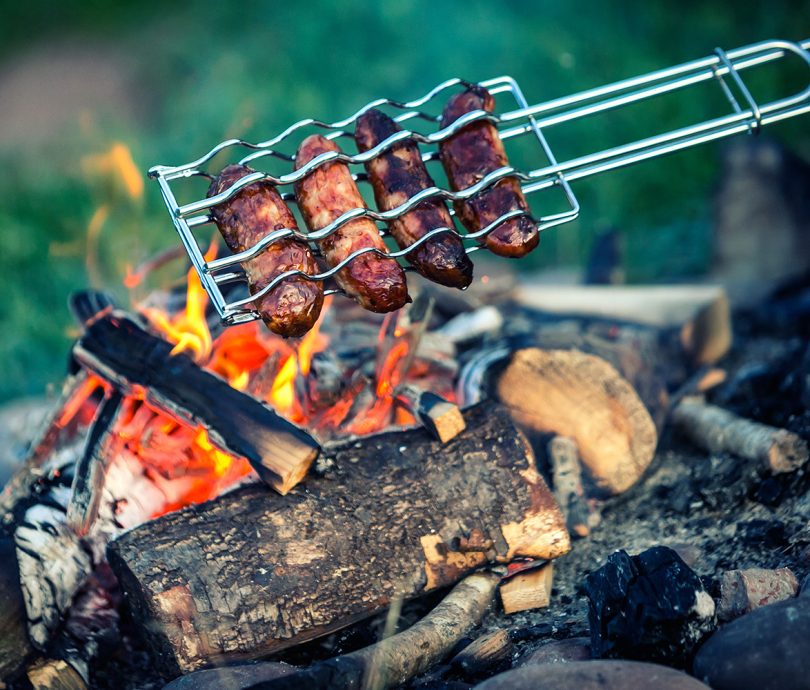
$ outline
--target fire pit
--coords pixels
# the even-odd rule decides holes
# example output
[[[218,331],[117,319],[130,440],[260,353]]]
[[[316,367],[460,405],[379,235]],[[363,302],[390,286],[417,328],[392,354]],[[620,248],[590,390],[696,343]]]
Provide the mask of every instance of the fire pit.
[[[79,328],[63,390],[31,444],[26,460],[2,492],[0,599],[8,613],[0,634],[0,676],[13,687],[229,687],[473,687],[529,687],[543,677],[584,684],[605,673],[618,687],[671,682],[671,687],[706,687],[675,669],[685,669],[721,688],[748,673],[732,628],[752,616],[790,619],[799,640],[810,619],[806,606],[792,601],[807,566],[805,466],[808,459],[806,281],[787,287],[760,311],[736,314],[737,349],[728,297],[722,286],[549,287],[480,262],[470,288],[458,293],[411,275],[408,305],[381,315],[345,299],[341,271],[382,248],[363,248],[335,261],[324,241],[361,217],[398,221],[419,205],[412,198],[393,211],[346,213],[303,239],[284,227],[219,259],[217,242],[203,253],[192,231],[218,218],[208,212],[261,182],[285,183],[270,173],[253,173],[207,199],[177,204],[172,183],[209,174],[197,169],[226,145],[191,166],[152,169],[192,262],[181,289],[141,290],[151,268],[179,255],[157,258],[128,276],[133,302],[125,309],[100,291],[80,291],[70,300]],[[516,98],[526,131],[535,135],[549,163],[535,176],[504,167],[450,196],[463,221],[466,199],[519,179],[526,183],[515,195],[560,186],[570,209],[539,220],[539,230],[575,218],[579,208],[568,181],[688,145],[752,128],[807,107],[789,99],[758,107],[736,71],[805,47],[776,41],[684,65],[679,78],[733,79],[748,103],[746,111],[732,98],[737,115],[584,159],[557,164],[535,119],[544,106],[530,107],[510,79],[486,83]],[[328,285],[320,316],[303,336],[285,339],[260,303],[290,279]],[[286,241],[308,242],[322,272],[285,271],[260,285],[255,261],[271,244]],[[415,250],[444,235],[489,245],[501,226],[530,217],[525,200],[473,233],[438,227],[393,256],[413,259]],[[465,114],[438,139],[410,131],[403,137],[435,144],[483,120],[505,125],[519,117]],[[304,180],[320,165],[345,163],[328,152],[301,167],[286,183]],[[785,313],[781,334],[762,326],[765,313]],[[270,156],[281,139],[256,145],[250,161]],[[789,647],[781,673],[790,679],[798,653]],[[422,202],[444,196],[425,187]],[[461,82],[443,84],[423,101]]]

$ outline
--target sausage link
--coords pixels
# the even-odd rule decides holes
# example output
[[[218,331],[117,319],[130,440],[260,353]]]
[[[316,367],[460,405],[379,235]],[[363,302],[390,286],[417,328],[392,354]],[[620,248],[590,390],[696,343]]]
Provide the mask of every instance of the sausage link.
[[[266,181],[259,181],[240,190],[235,197],[212,208],[212,216],[228,247],[234,252],[241,252],[253,246],[272,231],[287,228],[298,230],[295,218],[272,184]],[[255,301],[255,305],[267,327],[273,332],[285,337],[295,337],[304,335],[317,321],[323,305],[323,285],[295,275],[284,280],[268,293]],[[243,262],[250,294],[256,294],[278,275],[291,270],[300,270],[309,274],[318,273],[318,267],[309,247],[305,242],[292,238],[285,238],[274,242],[256,257]],[[209,197],[222,192],[243,177],[255,171],[245,165],[229,165],[214,179],[208,191]]]
[[[422,160],[416,141],[408,138],[365,164],[378,208],[382,211],[388,211],[405,203],[419,192],[435,185]],[[472,282],[473,266],[459,237],[446,233],[432,238],[407,255],[409,262],[425,277],[439,284],[464,289]],[[455,227],[443,200],[429,200],[422,203],[404,215],[389,222],[388,227],[400,248],[405,249],[432,230],[441,227]],[[364,113],[356,122],[355,137],[359,151],[367,151],[401,129],[393,119],[375,108]]]
[[[508,165],[505,149],[495,126],[488,121],[479,121],[467,126],[440,144],[440,157],[452,189],[458,191],[468,188],[495,170]],[[470,232],[475,232],[485,227],[504,214],[516,210],[530,211],[518,180],[514,178],[504,178],[471,199],[453,204],[459,219]],[[540,240],[537,226],[530,217],[521,216],[502,223],[486,236],[485,244],[494,254],[512,258],[522,257],[535,248]],[[446,127],[466,113],[480,109],[491,113],[494,109],[494,98],[484,87],[473,86],[451,98],[443,111],[441,126]]]
[[[395,259],[382,257],[370,252],[356,258],[336,274],[336,281],[344,292],[370,311],[384,313],[399,309],[409,301],[404,271]],[[341,162],[331,162],[314,170],[295,185],[296,198],[304,220],[311,231],[322,229],[345,212],[354,208],[365,207],[365,203],[352,177],[347,165]],[[319,242],[325,261],[331,269],[359,249],[371,247],[388,252],[374,222],[367,218],[358,218],[342,226],[329,236]],[[304,140],[299,147],[295,161],[296,170],[324,152],[340,150],[336,144],[320,135],[312,135]]]

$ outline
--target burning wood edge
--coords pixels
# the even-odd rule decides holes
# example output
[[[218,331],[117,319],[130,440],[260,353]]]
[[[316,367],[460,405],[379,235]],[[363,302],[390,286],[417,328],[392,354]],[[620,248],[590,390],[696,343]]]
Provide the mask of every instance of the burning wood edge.
[[[19,499],[29,495],[32,485],[40,475],[39,469],[52,451],[65,424],[64,420],[72,420],[77,410],[100,385],[82,370],[66,378],[59,396],[51,411],[42,422],[30,445],[26,460],[9,480],[0,494],[0,513],[9,523],[10,519],[6,517]]]
[[[575,442],[584,465],[597,488],[610,494],[620,494],[636,482],[652,461],[657,443],[656,427],[648,411],[633,388],[615,368],[601,358],[575,350],[545,350],[530,348],[516,351],[497,384],[498,397],[509,409],[516,423],[524,430],[570,436]]]
[[[123,397],[116,391],[112,391],[101,404],[89,433],[84,450],[75,467],[70,501],[67,508],[67,524],[80,536],[86,536],[97,517],[105,479],[110,466],[116,457],[116,447],[119,442],[116,423],[122,411]]]
[[[227,382],[197,366],[190,358],[182,354],[172,355],[173,345],[148,333],[133,320],[120,312],[112,312],[89,325],[86,332],[73,348],[73,356],[84,368],[96,374],[126,394],[142,399],[186,423],[206,428],[212,441],[226,451],[247,459],[262,479],[280,493],[285,494],[301,481],[320,451],[318,443],[309,435],[251,397],[231,387]]]
[[[526,571],[519,572],[504,581],[499,590],[501,602],[505,613],[510,614],[532,609],[548,607],[550,600],[553,578],[553,563],[548,563]]]
[[[672,419],[675,425],[697,445],[712,453],[725,452],[761,463],[775,473],[784,473],[794,471],[806,463],[810,454],[807,442],[795,433],[745,419],[719,407],[706,403],[702,398],[692,397],[683,400],[672,412]]]
[[[369,647],[319,663],[291,674],[250,685],[251,690],[299,690],[303,688],[321,689],[366,688],[377,690],[394,687],[427,670],[450,652],[457,643],[479,624],[492,602],[499,579],[498,575],[491,573],[475,573],[465,578],[425,617],[406,630]]]
[[[444,444],[454,438],[466,428],[464,418],[458,406],[431,392],[422,390],[412,385],[401,385],[396,392],[396,400],[415,416],[431,434]]]
[[[453,583],[481,566],[522,556],[547,560],[565,554],[571,547],[563,516],[535,466],[530,447],[501,407],[490,402],[466,410],[467,430],[444,446],[420,429],[385,433],[335,445],[317,463],[322,475],[308,480],[306,492],[295,492],[283,498],[258,485],[240,488],[213,501],[169,514],[127,532],[110,545],[107,554],[129,603],[166,673],[177,675],[213,663],[269,654],[331,632],[385,608],[395,597],[410,598]]]

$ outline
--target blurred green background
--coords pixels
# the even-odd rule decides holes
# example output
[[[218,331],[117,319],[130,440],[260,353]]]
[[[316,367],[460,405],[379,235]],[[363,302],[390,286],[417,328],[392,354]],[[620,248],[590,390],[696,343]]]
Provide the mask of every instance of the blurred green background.
[[[124,294],[121,284],[126,268],[177,242],[156,188],[143,174],[154,163],[176,164],[191,159],[225,137],[266,138],[300,117],[339,118],[379,95],[408,100],[451,75],[476,81],[503,74],[515,76],[533,103],[707,55],[718,45],[729,48],[768,38],[804,39],[810,35],[807,0],[763,2],[488,2],[482,1],[312,2],[181,3],[100,0],[81,3],[0,2],[0,254],[1,295],[0,400],[40,392],[63,375],[72,327],[65,300],[71,290],[94,284]],[[542,248],[519,266],[526,269],[582,263],[596,233],[612,226],[622,232],[626,278],[632,282],[685,279],[706,272],[711,251],[711,192],[717,176],[718,146],[709,146],[577,184],[583,210],[580,222],[546,234]],[[560,159],[728,112],[715,85],[712,90],[547,133]],[[800,85],[802,73],[788,68],[752,80],[758,98],[786,94]],[[806,158],[810,157],[808,118],[773,127],[769,133]]]

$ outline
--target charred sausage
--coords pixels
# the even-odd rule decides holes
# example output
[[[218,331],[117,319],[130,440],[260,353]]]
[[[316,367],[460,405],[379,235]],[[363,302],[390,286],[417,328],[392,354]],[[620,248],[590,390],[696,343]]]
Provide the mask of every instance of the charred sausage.
[[[371,251],[356,258],[336,274],[336,280],[341,289],[368,310],[380,313],[393,311],[405,305],[409,299],[404,271],[395,259],[381,257]],[[295,194],[303,217],[310,231],[322,229],[345,212],[355,208],[366,206],[346,164],[341,162],[331,162],[316,169],[295,184]],[[325,261],[331,269],[359,249],[371,247],[388,252],[374,222],[367,218],[358,218],[340,227],[333,233],[319,242]],[[304,140],[299,147],[295,161],[296,169],[300,168],[317,156],[325,152],[340,150],[336,144],[320,135],[312,135]]]
[[[505,149],[495,126],[488,121],[479,121],[467,126],[440,144],[440,157],[452,189],[458,191],[468,188],[495,170],[508,165]],[[516,210],[529,211],[528,204],[516,178],[504,178],[471,199],[454,203],[455,210],[463,225],[472,233],[487,226],[503,214]],[[538,227],[529,216],[522,216],[506,221],[497,227],[486,237],[485,244],[493,253],[506,257],[515,258],[524,256],[537,246],[539,239]],[[479,109],[494,112],[494,98],[484,87],[474,86],[452,97],[443,111],[441,126],[446,127],[466,113]]]
[[[418,193],[434,184],[423,162],[416,141],[408,139],[367,162],[366,167],[378,208],[382,211],[387,211],[402,205]],[[448,287],[465,288],[472,282],[473,265],[466,253],[461,238],[445,232],[430,239],[407,255],[409,262],[426,278]],[[420,204],[404,215],[389,222],[388,227],[400,248],[405,249],[432,230],[442,227],[455,227],[443,200],[429,200]],[[355,138],[360,151],[367,151],[401,129],[393,119],[375,108],[363,114],[356,123]]]
[[[241,252],[253,246],[272,231],[286,228],[297,229],[295,218],[272,184],[266,181],[259,181],[240,190],[233,198],[212,208],[212,216],[228,247],[234,252]],[[286,337],[296,337],[305,334],[317,321],[323,305],[323,287],[321,283],[310,281],[298,275],[284,280],[254,303],[264,322],[271,331]],[[254,258],[243,262],[250,294],[256,294],[275,277],[289,270],[300,270],[309,274],[317,274],[318,268],[309,246],[305,242],[292,238],[285,238],[274,242]],[[245,165],[229,165],[214,179],[208,191],[209,197],[222,192],[243,177],[255,171]]]

